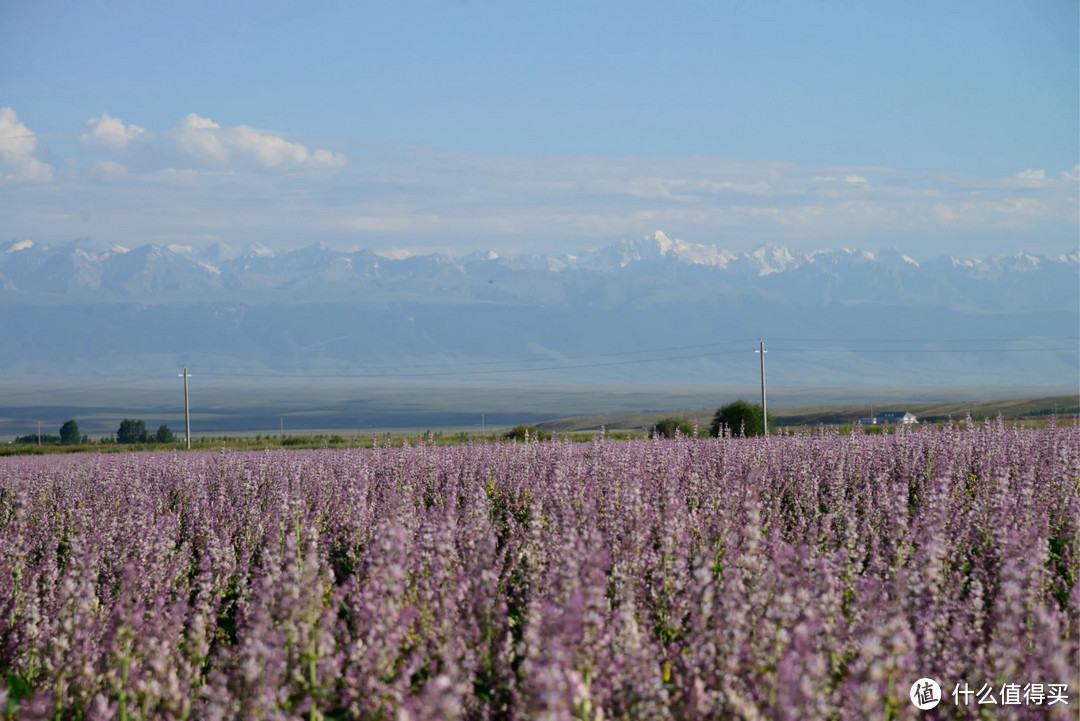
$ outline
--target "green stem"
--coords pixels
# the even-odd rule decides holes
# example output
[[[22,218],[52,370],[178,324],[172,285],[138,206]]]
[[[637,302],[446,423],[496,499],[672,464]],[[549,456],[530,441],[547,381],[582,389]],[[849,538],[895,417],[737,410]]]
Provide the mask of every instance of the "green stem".
[[[126,645],[122,663],[122,669],[121,684],[118,695],[119,711],[119,717],[120,721],[127,721],[127,693],[126,689],[128,680],[130,659],[127,646]]]

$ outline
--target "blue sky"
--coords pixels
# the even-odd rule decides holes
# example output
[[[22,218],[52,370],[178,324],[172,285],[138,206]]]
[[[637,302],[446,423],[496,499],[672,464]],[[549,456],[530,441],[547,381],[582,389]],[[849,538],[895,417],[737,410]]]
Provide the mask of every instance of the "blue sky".
[[[1075,249],[1080,225],[1080,59],[1077,2],[759,3],[544,2],[250,3],[0,2],[0,238],[59,242],[79,236],[130,246],[150,242],[203,246],[216,241],[295,247],[320,240],[337,247],[569,252],[662,230],[672,237],[744,251],[766,242],[798,248],[895,246],[918,257]]]

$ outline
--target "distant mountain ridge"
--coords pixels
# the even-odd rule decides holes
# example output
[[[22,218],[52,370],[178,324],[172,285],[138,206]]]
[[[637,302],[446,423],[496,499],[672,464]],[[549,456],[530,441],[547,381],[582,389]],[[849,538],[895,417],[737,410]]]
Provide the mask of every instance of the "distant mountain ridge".
[[[286,252],[216,244],[199,251],[183,246],[144,245],[130,249],[82,239],[50,247],[22,240],[0,245],[0,381],[34,374],[104,376],[193,364],[225,374],[326,375],[373,379],[389,378],[577,383],[755,383],[756,365],[745,357],[757,337],[778,341],[769,357],[777,382],[820,386],[934,384],[1076,386],[1078,364],[1077,333],[1080,322],[1080,252],[1053,257],[1025,253],[981,259],[940,258],[920,263],[898,251],[837,250],[804,252],[766,245],[743,254],[656,234],[562,256],[473,253],[460,257],[437,253],[388,257],[370,250],[338,251],[317,243]]]
[[[762,246],[749,253],[736,253],[713,246],[670,239],[659,230],[651,236],[617,243],[595,250],[561,256],[472,254],[457,258],[442,253],[391,258],[365,249],[343,252],[318,244],[278,253],[256,243],[239,249],[219,242],[199,252],[185,246],[100,247],[84,239],[50,247],[25,240],[0,245],[0,302],[27,302],[60,296],[71,300],[169,302],[209,299],[243,301],[254,292],[262,301],[301,302],[345,298],[353,300],[415,294],[430,298],[432,292],[481,301],[531,299],[546,303],[565,296],[565,287],[605,281],[605,276],[638,285],[649,279],[729,294],[755,293],[798,302],[874,302],[888,299],[890,303],[976,307],[985,310],[1070,307],[1080,287],[1080,251],[1052,258],[1028,253],[977,259],[942,257],[922,264],[896,250],[873,252],[849,249],[796,252],[782,247]]]

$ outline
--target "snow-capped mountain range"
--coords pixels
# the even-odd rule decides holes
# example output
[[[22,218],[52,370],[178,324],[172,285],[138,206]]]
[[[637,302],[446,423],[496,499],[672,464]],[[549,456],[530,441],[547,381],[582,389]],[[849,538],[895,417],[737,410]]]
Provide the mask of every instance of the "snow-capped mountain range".
[[[592,358],[533,378],[563,382],[706,382],[728,377],[753,381],[753,365],[725,353],[671,354],[667,362],[636,354],[764,337],[799,345],[798,361],[781,370],[780,382],[827,384],[886,383],[1076,384],[1076,338],[1080,320],[1080,252],[1054,257],[1026,253],[973,259],[941,258],[919,262],[897,250],[829,250],[802,252],[765,245],[745,254],[656,234],[571,255],[381,254],[370,250],[338,251],[316,244],[281,253],[256,244],[240,247],[218,244],[199,250],[184,246],[145,245],[129,249],[83,239],[52,246],[21,239],[0,246],[0,373],[10,377],[39,373],[99,375],[152,365],[212,363],[229,371],[299,374],[315,370],[366,374],[374,366],[402,369],[443,364],[496,368],[493,364]],[[604,354],[625,356],[629,362],[598,362]]]
[[[161,302],[268,299],[289,303],[379,297],[388,292],[400,297],[412,293],[431,300],[433,291],[458,299],[551,301],[566,296],[567,285],[618,280],[635,286],[652,279],[650,286],[666,283],[688,292],[688,302],[697,294],[759,293],[796,301],[853,301],[974,306],[984,310],[1073,306],[1079,286],[1080,252],[1054,257],[1023,253],[1000,257],[969,259],[942,257],[922,264],[894,249],[875,252],[848,249],[801,252],[765,245],[745,254],[670,238],[658,230],[654,235],[576,254],[557,256],[474,253],[458,258],[445,254],[386,256],[369,250],[335,251],[319,243],[287,252],[275,252],[256,243],[241,248],[217,243],[198,253],[189,246],[102,247],[84,239],[50,247],[23,239],[0,246],[0,301],[25,303],[60,297],[75,300]]]

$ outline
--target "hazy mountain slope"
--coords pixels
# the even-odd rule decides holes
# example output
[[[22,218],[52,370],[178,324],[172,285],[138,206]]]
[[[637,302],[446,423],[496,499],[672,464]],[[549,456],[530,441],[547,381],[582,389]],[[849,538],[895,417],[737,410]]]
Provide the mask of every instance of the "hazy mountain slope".
[[[814,384],[948,383],[958,379],[993,385],[1075,382],[1077,371],[1077,330],[1080,323],[1080,255],[1051,258],[1028,255],[972,260],[944,258],[920,264],[896,251],[823,251],[802,254],[769,246],[742,255],[657,235],[559,258],[431,255],[392,259],[364,250],[343,253],[316,244],[285,253],[217,245],[197,254],[188,249],[147,245],[132,249],[99,247],[81,239],[52,249],[25,241],[0,246],[0,371],[8,378],[37,374],[102,375],[168,370],[185,363],[218,373],[325,374],[575,382],[752,381],[756,368],[752,349],[758,337],[770,344],[769,366],[779,382]]]

